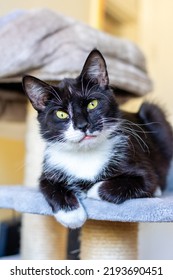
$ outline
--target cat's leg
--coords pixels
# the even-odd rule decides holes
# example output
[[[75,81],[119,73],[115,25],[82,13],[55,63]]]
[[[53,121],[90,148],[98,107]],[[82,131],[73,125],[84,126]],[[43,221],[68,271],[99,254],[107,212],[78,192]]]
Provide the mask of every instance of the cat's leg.
[[[155,187],[151,182],[147,185],[143,177],[137,176],[121,175],[123,176],[118,176],[106,181],[99,182],[93,185],[89,190],[87,194],[87,197],[99,200],[105,200],[114,203],[121,203],[128,199],[135,198],[151,197],[154,195]]]
[[[60,183],[55,183],[50,181],[45,178],[41,178],[40,181],[40,188],[45,197],[49,204],[52,208],[56,220],[66,227],[73,228],[77,228],[82,226],[85,222],[87,218],[87,215],[79,199],[73,190],[67,188],[67,187]]]

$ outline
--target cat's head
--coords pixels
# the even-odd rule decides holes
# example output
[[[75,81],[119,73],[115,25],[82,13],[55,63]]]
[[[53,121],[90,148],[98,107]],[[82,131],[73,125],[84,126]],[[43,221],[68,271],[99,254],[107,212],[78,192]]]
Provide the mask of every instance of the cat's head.
[[[97,50],[93,50],[86,60],[80,75],[75,79],[64,79],[56,87],[48,84],[32,76],[25,76],[23,79],[23,88],[31,103],[38,113],[38,118],[40,125],[42,137],[48,142],[57,142],[61,143],[61,146],[68,149],[93,148],[110,137],[111,137],[112,131],[115,130],[116,118],[118,117],[119,113],[114,95],[109,87],[109,80],[105,61],[101,53]]]

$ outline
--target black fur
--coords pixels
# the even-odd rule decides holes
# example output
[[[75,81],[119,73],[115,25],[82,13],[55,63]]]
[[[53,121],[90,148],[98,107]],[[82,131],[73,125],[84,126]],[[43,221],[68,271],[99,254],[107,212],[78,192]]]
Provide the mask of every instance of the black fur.
[[[166,183],[166,178],[172,157],[172,143],[173,137],[171,128],[165,117],[163,111],[156,105],[144,102],[137,113],[130,113],[119,110],[116,100],[116,96],[111,89],[109,82],[105,60],[99,51],[95,50],[89,54],[80,76],[75,79],[64,79],[57,87],[49,85],[31,76],[25,76],[23,80],[23,86],[25,91],[34,107],[38,112],[38,120],[40,124],[40,132],[50,148],[56,141],[63,142],[62,133],[67,129],[68,125],[69,119],[63,120],[56,117],[57,110],[62,109],[67,113],[69,109],[69,104],[71,104],[73,128],[85,132],[88,130],[91,134],[95,131],[102,131],[104,126],[113,129],[108,138],[112,139],[121,135],[125,138],[125,144],[115,145],[112,151],[112,158],[100,173],[92,180],[82,180],[76,177],[72,178],[63,170],[57,167],[49,171],[46,165],[47,158],[44,159],[43,170],[40,180],[40,188],[43,193],[55,212],[61,209],[68,211],[78,208],[79,204],[80,192],[82,191],[86,192],[97,182],[103,182],[99,189],[99,194],[101,199],[116,203],[120,203],[128,199],[146,197],[152,197],[158,185],[164,190]],[[89,111],[87,108],[88,103],[95,99],[99,100],[99,104],[95,110]],[[117,158],[117,153],[122,156]],[[114,154],[114,148],[117,152]]]

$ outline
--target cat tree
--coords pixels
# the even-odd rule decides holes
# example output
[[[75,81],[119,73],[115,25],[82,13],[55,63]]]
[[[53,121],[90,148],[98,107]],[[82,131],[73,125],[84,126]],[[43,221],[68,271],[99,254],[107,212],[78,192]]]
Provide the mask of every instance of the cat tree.
[[[21,76],[25,73],[33,75],[46,81],[56,82],[65,77],[75,77],[80,73],[82,65],[91,49],[96,47],[104,54],[108,67],[110,82],[120,88],[127,91],[133,95],[142,96],[151,91],[152,85],[146,70],[144,57],[138,48],[130,42],[110,36],[102,32],[93,29],[72,19],[67,18],[47,10],[38,10],[23,13],[9,21],[0,31],[1,48],[0,55],[1,66],[0,71],[0,83],[21,83]],[[26,144],[26,154],[25,187],[17,186],[10,187],[6,186],[0,186],[0,208],[10,208],[23,213],[21,249],[22,259],[66,259],[66,252],[68,231],[51,217],[52,211],[36,187],[41,170],[41,164],[44,146],[39,136],[35,111],[28,105]],[[137,259],[137,244],[138,222],[144,222],[173,221],[173,196],[168,193],[161,198],[139,199],[131,200],[119,205],[88,199],[82,201],[88,216],[88,220],[82,228],[80,237],[81,241],[80,259]],[[29,215],[25,213],[33,213],[38,215]],[[33,247],[33,235],[35,242]]]

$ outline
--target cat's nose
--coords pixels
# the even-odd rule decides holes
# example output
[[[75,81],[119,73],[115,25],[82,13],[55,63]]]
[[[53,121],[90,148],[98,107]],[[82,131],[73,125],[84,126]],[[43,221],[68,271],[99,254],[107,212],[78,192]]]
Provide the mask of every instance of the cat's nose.
[[[88,122],[84,119],[79,119],[76,124],[76,128],[84,132],[87,130],[88,126]]]

